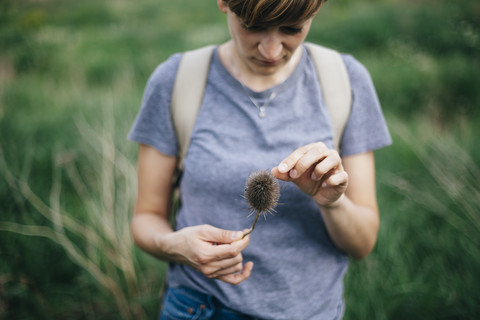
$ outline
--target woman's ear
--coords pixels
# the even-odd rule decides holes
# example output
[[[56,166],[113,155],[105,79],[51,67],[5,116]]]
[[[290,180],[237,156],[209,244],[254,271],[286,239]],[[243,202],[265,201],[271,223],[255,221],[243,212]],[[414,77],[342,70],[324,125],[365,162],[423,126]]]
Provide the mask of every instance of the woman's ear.
[[[217,0],[217,5],[221,12],[226,13],[227,13],[227,9],[228,7],[224,1],[225,0]]]

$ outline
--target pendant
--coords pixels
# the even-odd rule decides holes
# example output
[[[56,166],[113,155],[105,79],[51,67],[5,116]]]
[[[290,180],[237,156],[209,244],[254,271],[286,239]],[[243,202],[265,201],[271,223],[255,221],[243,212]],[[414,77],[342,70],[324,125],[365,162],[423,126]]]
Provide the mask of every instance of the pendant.
[[[259,116],[262,120],[265,116],[265,109],[264,107],[260,107],[259,109],[260,113],[259,111]]]

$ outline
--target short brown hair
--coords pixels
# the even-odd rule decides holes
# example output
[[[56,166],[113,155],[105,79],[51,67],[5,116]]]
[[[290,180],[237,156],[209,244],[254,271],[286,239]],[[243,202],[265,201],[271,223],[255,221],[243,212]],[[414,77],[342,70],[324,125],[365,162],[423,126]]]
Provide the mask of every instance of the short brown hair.
[[[241,19],[246,26],[255,26],[266,27],[284,25],[292,25],[302,21],[304,21],[314,16],[326,0],[223,0],[231,10],[233,12]]]

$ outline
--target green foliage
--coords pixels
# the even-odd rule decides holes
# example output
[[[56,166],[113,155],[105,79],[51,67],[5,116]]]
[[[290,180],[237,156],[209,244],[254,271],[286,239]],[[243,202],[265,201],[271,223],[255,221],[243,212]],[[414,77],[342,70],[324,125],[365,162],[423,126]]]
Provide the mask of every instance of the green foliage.
[[[453,116],[478,115],[479,95],[480,74],[476,72],[480,67],[480,23],[477,17],[480,15],[480,6],[476,1],[437,1],[434,5],[428,1],[411,2],[399,1],[375,1],[368,4],[358,2],[346,5],[338,2],[327,2],[325,10],[320,12],[309,36],[310,40],[328,45],[345,52],[352,53],[364,63],[371,72],[385,110],[394,112],[408,120],[427,112],[433,113],[437,119],[447,124]]]
[[[406,125],[394,120],[390,121],[396,145],[377,154],[377,160],[383,164],[379,168],[378,177],[380,206],[382,213],[382,225],[377,246],[371,256],[364,261],[353,263],[346,278],[347,318],[404,319],[475,319],[479,314],[476,299],[478,275],[477,270],[480,262],[480,207],[478,181],[480,177],[480,168],[463,148],[459,147],[458,141],[467,141],[470,136],[478,136],[478,128],[464,130],[462,139],[458,139],[434,129],[430,119],[419,118],[414,124]]]
[[[135,167],[136,147],[125,139],[137,112],[146,80],[157,64],[176,52],[228,39],[224,15],[217,11],[215,1],[167,0],[47,1],[3,0],[0,4],[0,211],[0,319],[150,319],[156,316],[164,265],[134,247],[127,230],[135,195]],[[480,160],[478,117],[480,74],[480,4],[473,0],[445,1],[417,1],[377,0],[368,2],[348,1],[327,1],[315,20],[308,39],[355,55],[370,71],[394,137],[394,145],[377,153],[378,192],[382,221],[377,247],[366,260],[352,263],[345,280],[347,307],[345,319],[438,319],[478,318],[480,312],[475,285],[480,282],[478,167]]]

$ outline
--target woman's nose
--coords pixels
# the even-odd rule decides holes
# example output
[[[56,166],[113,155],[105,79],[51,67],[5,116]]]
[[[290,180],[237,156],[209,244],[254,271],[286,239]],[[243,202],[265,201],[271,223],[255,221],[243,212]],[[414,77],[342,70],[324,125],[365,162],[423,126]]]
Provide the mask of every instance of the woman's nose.
[[[266,33],[262,38],[259,43],[258,48],[261,54],[264,58],[273,60],[280,57],[282,50],[283,46],[281,38],[278,33],[279,32],[273,31],[272,31]]]

